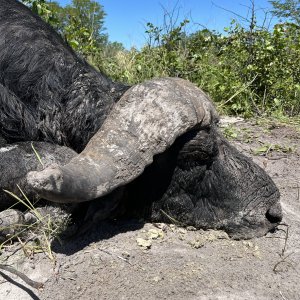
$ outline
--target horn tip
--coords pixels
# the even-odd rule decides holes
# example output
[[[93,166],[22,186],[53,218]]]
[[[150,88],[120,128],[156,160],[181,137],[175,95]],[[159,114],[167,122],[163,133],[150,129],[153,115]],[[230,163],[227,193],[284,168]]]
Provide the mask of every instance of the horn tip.
[[[49,193],[55,193],[60,192],[63,181],[63,174],[61,169],[57,167],[51,167],[47,168],[42,171],[33,171],[28,173],[27,176],[27,182],[29,186],[30,186],[38,193],[42,196]]]

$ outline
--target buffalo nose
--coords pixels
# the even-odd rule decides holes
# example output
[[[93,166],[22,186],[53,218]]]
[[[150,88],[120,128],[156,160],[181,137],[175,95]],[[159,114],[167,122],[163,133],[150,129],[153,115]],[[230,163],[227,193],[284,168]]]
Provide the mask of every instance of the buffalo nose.
[[[270,221],[268,222],[275,223],[279,223],[282,219],[282,211],[280,203],[277,203],[272,206],[269,209],[266,213],[266,218]]]

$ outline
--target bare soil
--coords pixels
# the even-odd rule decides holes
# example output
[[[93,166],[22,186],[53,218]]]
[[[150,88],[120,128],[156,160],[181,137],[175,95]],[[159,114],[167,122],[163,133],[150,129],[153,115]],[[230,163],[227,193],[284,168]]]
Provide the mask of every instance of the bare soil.
[[[12,255],[8,261],[31,278],[44,283],[44,288],[40,290],[32,289],[17,277],[6,272],[1,273],[10,277],[0,278],[0,299],[12,300],[25,299],[81,299],[85,300],[98,299],[270,299],[292,300],[300,298],[300,163],[299,159],[300,151],[299,131],[296,126],[285,125],[274,122],[259,124],[255,121],[242,121],[223,129],[228,138],[234,138],[233,142],[238,149],[249,156],[269,173],[279,188],[284,215],[283,223],[277,231],[261,238],[237,241],[229,239],[225,233],[218,231],[198,231],[193,228],[181,228],[174,225],[141,223],[136,221],[102,223],[83,237],[60,244],[53,244],[54,259],[50,259],[43,253],[26,257],[22,249]]]

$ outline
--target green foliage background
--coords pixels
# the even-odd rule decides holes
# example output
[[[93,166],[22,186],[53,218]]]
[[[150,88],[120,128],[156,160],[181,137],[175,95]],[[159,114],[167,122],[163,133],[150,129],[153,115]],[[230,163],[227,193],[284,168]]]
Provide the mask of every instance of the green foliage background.
[[[272,14],[284,18],[270,30],[262,26],[258,26],[253,8],[252,16],[247,25],[242,25],[234,19],[225,30],[227,34],[221,34],[206,29],[197,31],[191,34],[186,34],[187,19],[173,25],[171,17],[167,15],[162,26],[157,26],[151,23],[147,24],[146,32],[148,39],[144,46],[140,50],[133,48],[127,51],[120,43],[108,41],[108,37],[104,32],[104,23],[105,13],[102,6],[91,0],[73,0],[72,4],[63,8],[54,2],[48,3],[43,0],[22,0],[54,27],[70,44],[78,53],[88,59],[94,66],[114,79],[120,81],[133,84],[155,77],[172,76],[184,78],[190,80],[209,94],[223,113],[239,115],[249,117],[254,115],[295,116],[300,113],[300,50],[299,1],[294,0],[280,1],[270,1],[274,9]]]

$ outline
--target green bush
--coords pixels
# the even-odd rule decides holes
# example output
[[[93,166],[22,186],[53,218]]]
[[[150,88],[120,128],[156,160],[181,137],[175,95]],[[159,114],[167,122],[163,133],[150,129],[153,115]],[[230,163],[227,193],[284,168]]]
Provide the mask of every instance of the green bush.
[[[148,31],[149,39],[160,42],[155,45],[148,44],[140,50],[134,49],[128,51],[122,50],[113,57],[100,56],[98,65],[110,76],[117,80],[133,84],[153,77],[172,76],[188,79],[210,94],[219,107],[226,113],[241,115],[247,117],[254,115],[297,115],[300,111],[299,93],[300,89],[299,77],[300,69],[300,46],[299,39],[300,29],[297,25],[290,23],[277,24],[272,31],[255,27],[251,31],[244,28],[233,20],[225,36],[206,30],[199,31],[188,36],[184,32],[185,21],[166,34],[163,34],[161,29],[151,24]],[[160,36],[153,37],[153,32]]]
[[[300,110],[300,75],[300,28],[295,22],[278,24],[271,30],[257,26],[254,14],[247,29],[234,20],[223,35],[206,29],[198,31],[192,34],[186,34],[186,26],[190,21],[184,20],[178,25],[173,24],[171,18],[161,26],[156,26],[151,23],[147,24],[146,32],[148,39],[146,45],[139,50],[134,48],[127,50],[119,43],[113,43],[106,41],[99,42],[100,35],[94,35],[93,28],[89,27],[90,21],[87,17],[83,25],[78,13],[83,11],[86,4],[90,11],[93,4],[92,0],[73,0],[75,8],[70,7],[62,8],[53,3],[51,7],[43,0],[23,0],[31,3],[33,10],[40,14],[60,32],[78,52],[87,57],[91,63],[114,79],[120,81],[133,84],[155,77],[175,76],[190,80],[209,94],[220,109],[225,113],[249,117],[253,115],[281,115],[294,116],[299,114]],[[100,5],[98,11],[99,30],[102,29],[104,13]],[[65,13],[71,14],[72,18],[66,23]],[[80,10],[75,7],[80,4]]]

